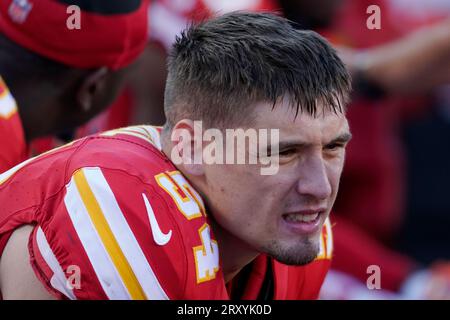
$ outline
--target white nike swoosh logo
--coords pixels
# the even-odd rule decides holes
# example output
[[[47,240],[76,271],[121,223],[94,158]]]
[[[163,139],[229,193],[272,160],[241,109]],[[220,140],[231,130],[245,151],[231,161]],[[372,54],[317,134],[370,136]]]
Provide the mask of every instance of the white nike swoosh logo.
[[[143,193],[142,195],[144,200],[147,211],[149,218],[151,228],[153,237],[155,241],[158,245],[163,246],[167,244],[170,240],[172,235],[172,230],[171,230],[166,234],[162,232],[156,219],[154,212],[146,195]]]

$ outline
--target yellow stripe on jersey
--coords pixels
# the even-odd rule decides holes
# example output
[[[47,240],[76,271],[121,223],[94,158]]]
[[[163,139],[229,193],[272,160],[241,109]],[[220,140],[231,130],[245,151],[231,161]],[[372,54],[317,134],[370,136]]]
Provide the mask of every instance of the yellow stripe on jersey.
[[[4,97],[5,97],[8,92],[8,89],[6,85],[1,76],[0,77],[0,99]]]
[[[143,300],[147,298],[138,280],[120,247],[91,189],[82,170],[78,170],[74,175],[74,180],[80,195],[85,206],[96,230],[118,272],[132,299]]]

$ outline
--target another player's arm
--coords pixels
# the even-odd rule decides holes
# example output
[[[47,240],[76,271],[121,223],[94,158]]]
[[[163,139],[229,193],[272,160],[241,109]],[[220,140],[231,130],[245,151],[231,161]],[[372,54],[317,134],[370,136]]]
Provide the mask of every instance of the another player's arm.
[[[30,264],[30,257],[28,249],[28,242],[33,229],[33,225],[24,225],[13,232],[0,258],[0,290],[4,300],[15,299],[52,300],[56,299],[45,288],[36,276]]]
[[[426,91],[437,85],[444,84],[450,81],[449,73],[450,67],[450,35],[448,31],[450,27],[450,18],[436,25],[423,28],[394,42],[363,51],[358,51],[345,48],[339,48],[340,56],[354,74],[361,76],[381,87],[384,91],[392,93],[406,93],[418,91]]]

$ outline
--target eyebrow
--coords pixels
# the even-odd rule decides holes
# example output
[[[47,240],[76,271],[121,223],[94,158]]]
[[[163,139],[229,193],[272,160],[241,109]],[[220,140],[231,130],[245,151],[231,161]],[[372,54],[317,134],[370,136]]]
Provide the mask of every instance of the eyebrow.
[[[336,144],[343,144],[347,143],[351,140],[352,136],[353,135],[349,132],[347,132],[340,135],[325,145]]]
[[[278,145],[278,149],[281,150],[292,148],[304,148],[312,145],[309,143],[301,141],[283,141],[285,142],[280,142]],[[345,144],[351,140],[352,136],[352,134],[348,132],[346,132],[341,134],[332,140],[324,144],[324,145],[339,144]]]

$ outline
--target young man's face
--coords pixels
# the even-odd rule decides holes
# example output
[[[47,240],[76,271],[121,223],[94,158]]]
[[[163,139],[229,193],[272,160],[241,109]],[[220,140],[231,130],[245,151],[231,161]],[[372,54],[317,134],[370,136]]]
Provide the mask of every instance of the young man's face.
[[[279,129],[279,143],[271,141],[270,145],[279,144],[279,153],[270,155],[272,159],[279,157],[278,173],[271,175],[262,175],[260,164],[241,164],[209,165],[205,166],[205,176],[206,186],[201,190],[206,198],[212,215],[218,226],[239,240],[245,246],[260,252],[264,252],[287,264],[306,264],[315,258],[319,250],[319,240],[323,224],[329,214],[336,197],[345,156],[345,146],[350,137],[349,127],[345,115],[323,110],[319,105],[317,116],[313,117],[300,112],[295,119],[295,111],[285,101],[276,105],[273,111],[271,103],[261,103],[254,108],[258,115],[250,127],[256,129]]]

